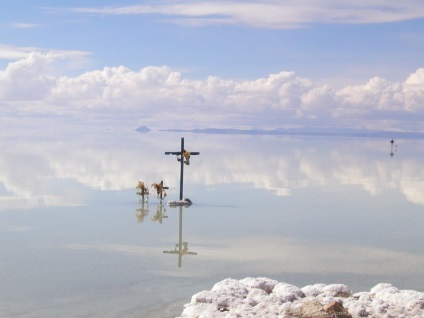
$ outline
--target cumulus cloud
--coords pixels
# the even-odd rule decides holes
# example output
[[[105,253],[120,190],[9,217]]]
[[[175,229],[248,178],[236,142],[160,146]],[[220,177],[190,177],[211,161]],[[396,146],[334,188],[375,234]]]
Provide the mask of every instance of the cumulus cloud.
[[[182,73],[165,66],[149,66],[135,71],[123,66],[111,67],[87,72],[73,77],[57,75],[58,62],[85,53],[55,52],[44,53],[33,52],[21,59],[10,63],[5,70],[0,71],[0,103],[10,108],[30,113],[45,112],[60,114],[83,112],[87,114],[91,111],[114,114],[139,115],[152,122],[168,122],[168,128],[175,127],[177,121],[180,128],[196,128],[217,125],[234,127],[234,123],[244,126],[267,127],[275,127],[287,125],[344,126],[354,127],[381,128],[390,121],[391,129],[423,130],[422,122],[418,119],[423,116],[424,84],[424,68],[418,69],[403,82],[394,82],[378,77],[371,78],[367,83],[336,89],[328,85],[318,85],[306,78],[300,77],[293,72],[282,71],[257,79],[249,80],[222,79],[212,76],[199,80],[189,79]]]
[[[380,1],[351,0],[342,2],[333,0],[327,0],[318,2],[309,0],[291,1],[258,0],[254,1],[194,1],[180,0],[178,1],[163,1],[146,5],[115,6],[91,8],[87,7],[74,8],[69,10],[76,12],[109,15],[148,14],[156,14],[165,16],[172,22],[194,26],[216,24],[233,24],[267,28],[297,28],[316,23],[343,24],[378,23],[394,22],[415,19],[424,17],[424,8],[420,0],[414,0],[396,1],[392,0]]]
[[[0,46],[0,57],[11,59],[17,59],[17,61],[10,63],[4,71],[0,71],[0,101],[27,101],[42,100],[47,97],[56,84],[57,78],[53,77],[56,72],[57,61],[67,60],[71,58],[80,58],[89,54],[81,51],[50,51],[46,53],[40,52],[33,48],[6,46]]]
[[[6,101],[15,100],[29,100],[40,99],[46,96],[54,84],[55,79],[51,76],[49,76],[49,67],[51,63],[51,56],[37,53],[31,53],[25,58],[13,63],[10,63],[6,70],[0,73],[0,95],[1,99]]]

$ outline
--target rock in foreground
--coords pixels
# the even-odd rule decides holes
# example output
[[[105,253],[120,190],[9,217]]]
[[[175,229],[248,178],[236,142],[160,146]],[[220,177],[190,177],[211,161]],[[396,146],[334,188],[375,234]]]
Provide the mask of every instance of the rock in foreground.
[[[372,288],[369,292],[361,292],[353,294],[345,284],[320,284],[310,285],[300,288],[287,283],[281,282],[267,278],[253,278],[249,277],[241,280],[228,278],[214,285],[210,291],[206,290],[193,295],[190,303],[185,305],[185,309],[179,318],[218,318],[222,317],[229,318],[241,317],[282,318],[349,318],[372,317],[397,318],[424,318],[424,293],[411,290],[400,290],[390,284],[381,283]]]

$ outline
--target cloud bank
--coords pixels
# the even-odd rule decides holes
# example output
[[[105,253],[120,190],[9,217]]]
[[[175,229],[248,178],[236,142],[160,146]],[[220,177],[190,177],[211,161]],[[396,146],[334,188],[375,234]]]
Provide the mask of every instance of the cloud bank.
[[[189,1],[162,1],[158,3],[153,2],[147,5],[138,5],[103,7],[84,7],[70,9],[75,12],[108,15],[137,15],[154,14],[164,16],[171,22],[194,26],[216,24],[228,24],[245,25],[254,27],[284,29],[304,27],[314,23],[331,24],[354,24],[395,22],[416,19],[424,17],[424,8],[420,0],[393,1],[395,0],[380,1],[350,0],[341,2],[333,0],[317,1],[306,0],[300,1],[276,1],[272,0],[246,1]]]
[[[299,77],[295,72],[283,71],[252,80],[226,79],[213,76],[198,80],[194,80],[167,66],[148,66],[138,70],[132,70],[124,66],[111,67],[90,71],[74,76],[60,75],[61,63],[65,60],[77,59],[88,53],[80,52],[53,51],[45,53],[33,52],[9,64],[5,69],[0,71],[0,112],[17,112],[29,115],[37,114],[90,116],[113,115],[138,117],[146,123],[160,128],[238,127],[256,127],[269,128],[307,125],[418,131],[424,131],[424,104],[424,68],[418,69],[401,82],[393,82],[377,76],[370,79],[365,83],[337,88],[327,85],[318,84],[306,78]],[[24,50],[13,55],[23,54]]]

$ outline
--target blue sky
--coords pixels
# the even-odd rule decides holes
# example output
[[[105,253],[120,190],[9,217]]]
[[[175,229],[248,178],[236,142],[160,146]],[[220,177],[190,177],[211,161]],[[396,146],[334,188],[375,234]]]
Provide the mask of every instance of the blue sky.
[[[274,127],[307,125],[322,126],[342,126],[423,131],[424,96],[424,3],[420,0],[394,1],[367,0],[325,1],[191,1],[40,1],[18,0],[0,4],[0,107],[11,116],[15,113],[58,115],[65,113],[95,117],[97,113],[127,116],[142,123],[160,127],[162,118],[169,120],[181,116],[200,126]]]

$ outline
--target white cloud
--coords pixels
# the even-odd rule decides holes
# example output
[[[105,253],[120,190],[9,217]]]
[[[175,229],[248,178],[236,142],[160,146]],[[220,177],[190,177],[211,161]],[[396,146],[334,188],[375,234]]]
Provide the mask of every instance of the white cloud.
[[[364,113],[369,112],[370,109],[384,111],[396,111],[417,112],[423,110],[423,105],[420,101],[424,96],[424,68],[420,68],[414,73],[410,75],[406,81],[402,83],[392,83],[382,78],[376,77],[372,78],[364,85],[349,86],[339,90],[336,94],[339,101],[343,104],[351,106],[355,111]]]
[[[78,59],[87,55],[87,52],[79,51],[65,51],[57,50],[44,53],[34,48],[26,47],[0,46],[0,57],[11,59],[17,59],[17,61],[10,63],[4,71],[0,71],[0,101],[26,101],[41,100],[47,97],[55,85],[57,80],[54,75],[58,69],[54,67],[58,61],[70,59]]]
[[[424,9],[421,0],[408,0],[402,1],[388,0],[384,1],[380,0],[369,1],[363,0],[350,0],[341,2],[336,0],[314,1],[310,0],[288,1],[261,0],[253,1],[189,1],[164,1],[157,3],[152,2],[148,5],[140,5],[87,8],[73,8],[72,11],[85,13],[109,15],[144,14],[157,14],[169,17],[169,21],[181,24],[185,24],[194,26],[198,25],[221,24],[236,24],[267,28],[294,28],[301,27],[316,23],[344,24],[373,23],[379,23],[394,22],[415,19],[424,17]]]
[[[281,72],[277,74],[270,74],[267,78],[263,78],[252,81],[237,82],[233,90],[228,97],[232,104],[244,109],[251,107],[261,111],[265,108],[280,109],[297,109],[300,105],[300,99],[302,95],[311,89],[312,84],[309,80],[297,77],[294,72]]]
[[[39,26],[38,24],[26,23],[14,23],[10,25],[14,28],[23,29],[27,29],[34,28]]]
[[[405,95],[405,106],[408,110],[412,111],[417,110],[424,110],[424,68],[421,68],[414,73],[410,75],[404,84],[403,90]]]
[[[49,75],[49,67],[52,60],[51,56],[38,53],[30,53],[27,57],[16,62],[10,63],[6,70],[0,73],[0,98],[7,101],[19,99],[20,100],[29,100],[40,99],[46,96],[54,84],[54,78]]]
[[[57,60],[61,59],[82,57],[90,55],[90,53],[86,51],[72,50],[48,50],[35,47],[27,47],[8,45],[0,44],[0,59],[17,60],[24,59],[30,55],[39,54],[40,58],[44,56],[44,58],[47,57],[53,58]]]
[[[0,43],[0,59],[8,59],[13,60],[22,59],[32,52],[36,51],[40,51],[36,48],[32,47],[20,47],[8,45],[1,45]]]

